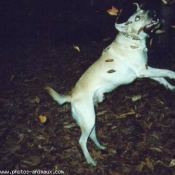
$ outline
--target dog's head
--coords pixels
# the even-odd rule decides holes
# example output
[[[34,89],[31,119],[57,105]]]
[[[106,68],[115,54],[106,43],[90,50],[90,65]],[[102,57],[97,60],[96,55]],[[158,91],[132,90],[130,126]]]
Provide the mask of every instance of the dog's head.
[[[158,19],[156,14],[155,11],[149,10],[141,10],[138,4],[135,5],[137,5],[137,9],[135,13],[129,18],[127,22],[120,24],[115,24],[116,29],[120,32],[122,32],[128,36],[132,38],[132,37],[134,38],[143,39],[148,36],[156,30],[160,25],[159,19]]]

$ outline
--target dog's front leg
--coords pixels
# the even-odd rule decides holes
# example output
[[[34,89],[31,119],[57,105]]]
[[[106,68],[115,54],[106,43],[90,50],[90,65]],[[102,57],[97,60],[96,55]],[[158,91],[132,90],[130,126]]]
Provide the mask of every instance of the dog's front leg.
[[[158,77],[160,78],[161,77],[165,77],[173,79],[175,79],[175,72],[171,71],[172,70],[163,69],[153,68],[148,66],[146,70],[145,68],[139,72],[139,77],[137,78],[145,78],[143,77],[147,78]]]
[[[143,70],[139,72],[138,78],[149,78],[159,82],[161,84],[165,86],[166,88],[172,90],[170,91],[175,91],[175,86],[173,86],[166,81],[163,77],[172,78],[170,79],[175,79],[175,72],[171,71],[172,70],[161,69],[153,68],[148,66],[148,68]]]

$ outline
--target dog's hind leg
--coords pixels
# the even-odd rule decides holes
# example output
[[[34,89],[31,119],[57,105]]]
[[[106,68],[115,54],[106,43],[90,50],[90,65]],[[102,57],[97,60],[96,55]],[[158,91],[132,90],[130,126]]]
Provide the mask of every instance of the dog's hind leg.
[[[163,86],[167,89],[169,89],[174,92],[175,92],[175,86],[171,85],[165,78],[157,78],[153,77],[155,78],[150,78],[158,82],[163,85],[165,85]]]
[[[90,135],[90,137],[95,144],[98,148],[103,150],[107,148],[106,147],[100,144],[97,138],[96,133],[95,126],[94,126]]]
[[[77,101],[72,103],[72,113],[74,118],[77,122],[81,129],[81,136],[79,140],[79,143],[85,157],[87,162],[92,165],[95,166],[97,165],[96,161],[94,160],[93,159],[89,153],[89,152],[87,148],[87,140],[89,136],[93,133],[92,136],[94,142],[96,142],[98,146],[100,145],[97,140],[95,136],[94,137],[94,132],[93,130],[95,126],[95,113],[94,109],[93,102],[92,102],[88,104],[88,101],[84,102],[80,101]]]

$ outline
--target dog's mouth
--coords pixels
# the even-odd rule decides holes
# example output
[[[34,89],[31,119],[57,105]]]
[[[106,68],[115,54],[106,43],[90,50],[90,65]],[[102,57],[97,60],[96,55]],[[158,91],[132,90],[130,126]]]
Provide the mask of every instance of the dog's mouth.
[[[143,29],[145,33],[153,33],[160,25],[160,21],[157,17],[157,19],[153,19],[150,24],[146,25]]]

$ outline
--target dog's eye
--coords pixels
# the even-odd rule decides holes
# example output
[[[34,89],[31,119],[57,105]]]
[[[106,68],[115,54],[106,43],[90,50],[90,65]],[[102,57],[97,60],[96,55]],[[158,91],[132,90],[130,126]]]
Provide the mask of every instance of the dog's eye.
[[[135,19],[135,21],[139,21],[140,20],[140,16],[136,16]]]

